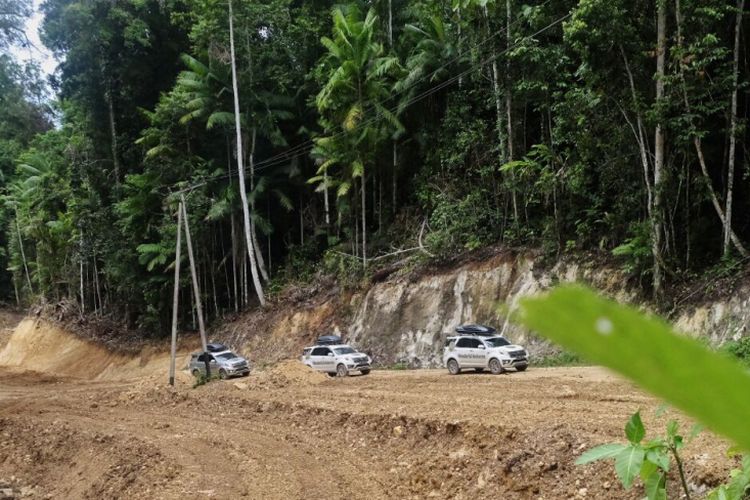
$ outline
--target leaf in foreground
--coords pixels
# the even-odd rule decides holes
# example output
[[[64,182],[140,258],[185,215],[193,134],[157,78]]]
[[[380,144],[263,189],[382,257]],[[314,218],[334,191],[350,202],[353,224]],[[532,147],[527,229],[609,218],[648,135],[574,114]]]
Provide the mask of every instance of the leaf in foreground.
[[[605,444],[591,449],[582,454],[575,462],[578,465],[580,465],[603,459],[613,458],[626,448],[625,445],[617,443],[613,443],[609,444]]]
[[[663,398],[697,419],[713,430],[732,439],[744,449],[750,450],[750,398],[747,391],[750,386],[750,375],[740,364],[724,356],[711,351],[692,339],[674,333],[669,325],[661,319],[646,316],[634,309],[600,297],[590,290],[580,286],[563,286],[543,296],[522,300],[521,321],[529,328],[566,348],[622,374],[657,396]]]
[[[638,475],[643,464],[645,454],[644,449],[637,445],[632,444],[621,451],[615,458],[615,470],[623,485],[627,489],[631,487],[635,479]]]

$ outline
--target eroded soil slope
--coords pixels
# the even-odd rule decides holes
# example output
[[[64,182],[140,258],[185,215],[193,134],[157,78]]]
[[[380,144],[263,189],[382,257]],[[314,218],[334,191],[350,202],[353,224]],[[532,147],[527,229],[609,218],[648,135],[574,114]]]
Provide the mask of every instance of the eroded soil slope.
[[[192,389],[188,378],[180,378],[176,389],[165,388],[166,373],[157,372],[130,380],[87,381],[0,367],[0,479],[32,498],[498,498],[642,498],[643,490],[621,491],[610,463],[578,467],[572,463],[585,448],[620,438],[626,416],[640,408],[650,429],[656,429],[655,411],[660,403],[599,368],[530,369],[526,372],[495,376],[471,373],[453,377],[441,370],[373,372],[368,376],[333,380],[308,371],[291,361],[264,372],[254,372],[248,378],[212,383]],[[731,464],[723,456],[727,444],[705,433],[686,448],[687,471],[695,488],[700,491],[724,478]]]

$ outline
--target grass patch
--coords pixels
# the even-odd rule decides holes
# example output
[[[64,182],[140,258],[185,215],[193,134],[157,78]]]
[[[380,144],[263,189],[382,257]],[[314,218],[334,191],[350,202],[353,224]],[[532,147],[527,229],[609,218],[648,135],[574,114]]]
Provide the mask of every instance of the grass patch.
[[[382,369],[399,371],[408,370],[409,368],[408,364],[404,362],[400,362],[385,366]]]
[[[730,341],[721,346],[720,351],[736,359],[750,368],[750,337],[744,337],[736,341]]]
[[[219,375],[213,375],[210,377],[206,376],[206,374],[202,373],[197,377],[196,378],[192,388],[194,389],[208,383],[219,379]]]
[[[533,366],[540,367],[554,367],[577,366],[583,366],[589,364],[577,354],[566,351],[562,351],[557,353],[542,357],[532,361]]]

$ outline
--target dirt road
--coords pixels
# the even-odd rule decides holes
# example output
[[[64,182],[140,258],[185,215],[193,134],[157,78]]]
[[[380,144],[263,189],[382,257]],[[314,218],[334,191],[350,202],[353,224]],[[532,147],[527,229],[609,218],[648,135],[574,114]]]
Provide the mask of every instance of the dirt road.
[[[573,466],[574,459],[588,447],[621,438],[625,418],[640,408],[652,436],[675,411],[656,419],[658,402],[599,368],[549,368],[497,376],[470,373],[452,377],[443,371],[376,371],[367,376],[330,379],[289,362],[265,373],[255,372],[247,378],[192,387],[184,374],[175,389],[164,387],[164,375],[117,381],[85,381],[0,367],[0,481],[31,498],[473,498],[641,498],[644,492],[638,487],[626,492],[619,487],[611,464]],[[687,471],[697,492],[725,478],[731,463],[724,457],[725,443],[705,432],[686,448]]]

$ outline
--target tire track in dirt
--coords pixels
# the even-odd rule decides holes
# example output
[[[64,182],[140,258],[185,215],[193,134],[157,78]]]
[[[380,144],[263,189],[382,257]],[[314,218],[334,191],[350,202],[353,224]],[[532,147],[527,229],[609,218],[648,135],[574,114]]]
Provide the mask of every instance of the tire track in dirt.
[[[0,479],[14,475],[36,488],[38,498],[188,498],[483,498],[500,495],[506,498],[576,498],[640,498],[644,493],[637,488],[625,493],[618,486],[610,463],[577,468],[572,462],[585,448],[621,438],[625,417],[642,408],[647,427],[656,428],[655,409],[660,403],[599,368],[534,369],[502,376],[475,374],[452,377],[442,371],[374,372],[367,377],[289,382],[259,373],[245,379],[212,383],[193,389],[183,377],[175,388],[165,387],[163,374],[126,381],[83,381],[0,368]],[[725,477],[730,464],[723,455],[725,443],[705,433],[685,451],[688,468],[697,483],[710,485]]]

